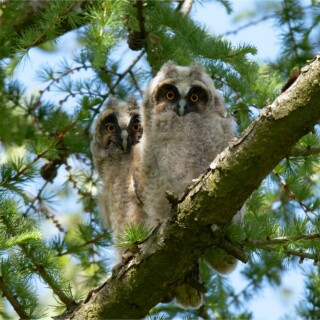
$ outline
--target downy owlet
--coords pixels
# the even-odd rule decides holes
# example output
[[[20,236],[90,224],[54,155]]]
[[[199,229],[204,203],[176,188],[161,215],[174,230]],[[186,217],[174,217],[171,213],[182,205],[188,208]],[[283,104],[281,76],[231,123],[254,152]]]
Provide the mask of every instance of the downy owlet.
[[[167,62],[150,82],[146,91],[142,107],[142,123],[144,134],[141,140],[141,167],[140,192],[149,225],[154,227],[159,223],[167,219],[170,211],[170,205],[165,196],[165,191],[171,191],[179,197],[190,184],[196,178],[206,170],[217,155],[224,150],[235,135],[235,129],[232,119],[227,113],[223,98],[216,90],[212,80],[201,65],[195,64],[188,67],[177,66],[174,62]],[[225,252],[217,248],[211,248],[204,257],[209,265],[221,273],[229,273],[236,267],[236,260]],[[198,307],[201,301],[196,299],[195,293],[190,289],[190,306]],[[177,297],[177,301],[184,305],[188,304]]]
[[[142,127],[140,121],[140,116],[137,102],[134,97],[129,97],[124,103],[114,98],[109,99],[104,109],[98,117],[94,125],[93,140],[91,144],[91,149],[95,166],[101,179],[102,185],[100,189],[99,196],[100,208],[102,216],[108,228],[113,232],[114,241],[117,245],[118,238],[126,226],[130,224],[136,224],[142,221],[143,217],[143,212],[139,201],[136,196],[135,188],[136,178],[136,171],[139,166],[140,156],[137,147],[142,135]],[[119,255],[123,253],[121,249],[118,248]]]

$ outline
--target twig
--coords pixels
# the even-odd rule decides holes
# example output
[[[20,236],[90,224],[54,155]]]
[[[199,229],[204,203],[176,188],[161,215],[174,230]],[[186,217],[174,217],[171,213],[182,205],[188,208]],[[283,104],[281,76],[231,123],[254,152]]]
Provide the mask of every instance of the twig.
[[[143,14],[143,0],[138,0],[136,1],[137,13],[137,17],[141,34],[141,38],[144,39],[146,39],[146,35],[145,22]],[[145,41],[145,50],[148,51],[147,45],[147,41]]]
[[[185,0],[182,5],[181,11],[184,16],[190,15],[189,14],[192,8],[193,2],[193,0]]]
[[[22,175],[29,169],[40,159],[47,153],[50,151],[52,146],[50,146],[36,156],[33,160],[18,171],[13,177],[9,177],[1,182],[0,185],[1,186],[5,185],[9,180],[16,180]],[[56,141],[53,145],[53,146],[57,146],[63,139],[66,133],[76,125],[79,121],[78,119],[77,119],[65,128],[64,129],[63,131],[59,132],[58,137]]]
[[[57,257],[59,257],[70,254],[78,252],[77,251],[78,248],[80,248],[84,247],[90,244],[94,244],[101,239],[105,238],[105,234],[101,234],[97,236],[76,247],[76,249],[72,248],[70,248],[67,250],[57,254]]]
[[[57,280],[47,269],[39,258],[37,257],[38,253],[33,251],[35,250],[28,245],[22,244],[18,245],[23,253],[30,261],[34,267],[33,272],[37,271],[38,275],[48,284],[53,291],[59,298],[68,308],[73,307],[77,303],[71,298],[69,298],[65,292],[61,289],[60,285]],[[12,235],[17,235],[15,228],[6,224],[7,231]],[[27,319],[30,317],[21,317]]]
[[[284,248],[284,251],[287,255],[300,257],[301,264],[303,261],[303,259],[310,259],[316,261],[314,262],[318,262],[320,260],[320,256],[319,254],[315,254],[304,252],[303,251],[290,249]]]
[[[283,245],[294,242],[304,240],[311,240],[320,239],[320,233],[313,233],[309,234],[303,234],[295,237],[289,238],[291,237],[281,237],[262,240],[244,240],[240,242],[240,245],[247,246],[253,248],[263,248],[275,245]]]
[[[4,296],[5,296],[12,306],[21,319],[28,319],[31,317],[25,311],[23,307],[18,300],[16,296],[10,290],[4,280],[2,276],[0,276],[0,289],[2,292]]]
[[[129,73],[136,87],[139,92],[141,97],[143,97],[143,92],[140,87],[137,80],[136,80],[135,76],[132,71],[131,69],[129,72]]]
[[[226,36],[231,35],[235,35],[239,32],[245,29],[258,24],[264,21],[275,17],[275,14],[271,14],[273,15],[268,15],[261,18],[257,20],[253,21],[250,22],[240,27],[239,27],[235,30],[228,31],[223,34]]]
[[[46,181],[43,185],[39,190],[37,194],[32,200],[28,206],[27,210],[23,213],[23,216],[26,217],[31,209],[32,209],[37,212],[40,212],[46,219],[51,220],[51,221],[59,231],[60,232],[65,232],[64,228],[63,228],[61,223],[59,222],[57,218],[53,212],[49,210],[48,206],[44,205],[42,201],[41,195],[47,185],[48,185],[49,181]],[[38,201],[38,203],[36,207],[35,202]]]
[[[289,30],[289,38],[291,41],[293,45],[294,55],[295,55],[295,59],[299,59],[299,55],[298,51],[299,47],[296,41],[294,33],[296,32],[294,30],[295,28],[291,23],[292,18],[291,20],[288,16],[285,17],[288,18],[289,18],[287,22]],[[291,4],[289,4],[287,0],[284,0],[283,3],[284,6],[283,11],[288,13],[285,15],[288,15],[289,12],[291,12]],[[286,37],[286,42],[288,42],[288,37]]]
[[[245,288],[244,288],[239,292],[237,293],[239,294],[234,295],[232,300],[229,303],[228,301],[227,307],[230,307],[234,302],[238,301],[240,296],[245,294],[246,293],[251,291],[247,290],[252,286],[255,285],[256,281],[255,279],[253,280],[252,280],[247,284]]]
[[[28,207],[24,214],[24,216],[27,216],[29,212],[32,209],[30,208],[36,209],[34,205],[36,201],[41,199],[41,195],[47,185],[48,185],[49,181],[46,181],[43,185],[39,190],[36,196],[31,202]]]
[[[55,84],[53,83],[58,83],[61,79],[69,74],[71,74],[75,72],[75,71],[79,71],[83,69],[87,70],[90,66],[83,65],[78,67],[70,68],[63,72],[62,72],[57,76],[52,78],[48,85],[43,89],[40,92],[40,97],[34,102],[32,106],[28,111],[33,114],[33,112],[41,105],[40,98],[41,100],[41,95],[45,92],[50,91],[51,87]]]
[[[242,247],[225,240],[221,244],[217,245],[222,249],[244,263],[247,263],[249,259],[248,255],[246,254],[242,248]]]
[[[55,21],[52,22],[46,30],[45,30],[40,34],[38,36],[31,44],[28,48],[27,46],[27,50],[29,50],[33,47],[40,43],[46,35],[53,27],[57,21],[58,21],[65,15],[74,9],[79,3],[79,1],[77,1],[71,4],[60,13],[62,14],[57,15]]]
[[[142,50],[139,55],[135,58],[125,71],[124,71],[120,74],[119,75],[117,80],[111,87],[110,85],[109,92],[106,94],[101,96],[105,99],[107,99],[113,91],[118,85],[122,80],[133,68],[143,56],[144,55],[146,51],[144,50]],[[99,109],[101,108],[97,108],[96,110],[95,108],[93,115],[92,114],[92,119],[99,113]],[[89,126],[91,125],[89,124],[88,124]]]
[[[141,52],[133,61],[128,67],[125,71],[120,74],[118,80],[110,87],[110,91],[113,91],[127,74],[129,73],[141,58],[142,58],[146,51],[144,50],[141,51]],[[104,96],[105,98],[109,96],[109,94],[108,94]]]
[[[196,309],[196,313],[203,319],[210,319],[210,316],[209,316],[207,308],[205,304],[203,304],[197,311]]]
[[[320,154],[320,147],[308,147],[305,149],[301,149],[295,148],[291,149],[289,155],[287,156],[294,157],[306,157],[311,155]]]
[[[177,0],[178,4],[175,10],[176,11],[180,11],[181,8],[185,0]]]
[[[291,189],[290,189],[288,184],[280,174],[276,173],[274,173],[278,178],[280,183],[284,189],[285,190],[287,190],[289,194],[289,198],[290,200],[294,200],[298,203],[301,208],[305,213],[307,217],[311,222],[313,220],[309,217],[308,212],[312,213],[313,215],[317,216],[318,213],[311,207],[305,204],[300,200],[299,200]]]

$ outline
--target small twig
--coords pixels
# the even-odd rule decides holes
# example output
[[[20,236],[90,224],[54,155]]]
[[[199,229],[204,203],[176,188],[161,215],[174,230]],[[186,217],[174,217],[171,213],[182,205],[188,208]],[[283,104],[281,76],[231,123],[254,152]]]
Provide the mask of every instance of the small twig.
[[[77,249],[80,248],[84,247],[90,244],[94,244],[101,239],[105,238],[105,234],[101,234],[97,236],[76,247],[76,249],[72,248],[71,248],[67,250],[57,254],[57,257],[59,257],[70,254],[75,253],[76,253]]]
[[[20,303],[17,298],[16,295],[11,292],[4,280],[2,276],[0,276],[0,289],[2,292],[4,296],[5,296],[21,319],[28,319],[31,317],[25,312],[24,308]]]
[[[264,21],[275,17],[275,14],[271,14],[273,15],[268,15],[261,18],[257,20],[253,21],[250,22],[242,26],[241,26],[234,30],[228,31],[223,34],[226,36],[231,35],[235,35],[239,32],[247,28],[251,27],[260,23]]]
[[[41,101],[40,103],[41,95],[45,92],[50,91],[51,87],[56,83],[57,83],[64,77],[75,72],[75,71],[79,71],[83,69],[87,69],[91,66],[82,65],[81,66],[70,68],[69,69],[65,71],[60,73],[58,76],[52,77],[52,79],[46,87],[40,91],[40,97],[33,103],[32,107],[28,110],[31,114],[40,106],[41,106]]]
[[[34,258],[33,254],[32,254],[27,246],[23,245],[19,245],[24,253],[32,262],[41,278],[48,284],[53,291],[66,306],[68,309],[76,304],[76,302],[67,296],[65,292],[61,289],[60,285],[55,282],[54,282],[52,277],[45,267],[44,267],[42,263],[37,260],[39,259]]]
[[[281,185],[282,185],[283,189],[287,191],[289,195],[289,199],[292,200],[296,201],[304,212],[309,220],[311,221],[313,220],[309,217],[308,212],[312,213],[313,215],[317,216],[318,213],[311,207],[305,204],[300,200],[298,199],[294,193],[290,188],[288,184],[280,174],[276,173],[274,173],[278,178]]]
[[[196,311],[196,312],[201,318],[207,320],[205,319],[210,319],[210,316],[209,316],[207,308],[205,304],[204,304],[197,310]]]
[[[38,275],[49,285],[52,290],[67,307],[68,308],[76,305],[76,302],[65,293],[62,289],[60,285],[50,272],[39,259],[37,252],[34,252],[34,249],[29,246],[25,244],[20,243],[18,245],[25,256],[32,264],[34,268],[33,272],[37,271]],[[16,237],[17,233],[13,227],[6,224],[7,232]],[[21,317],[27,319],[30,317]]]
[[[320,256],[319,254],[315,254],[304,252],[303,251],[290,249],[284,248],[284,251],[287,255],[292,256],[296,256],[301,258],[301,263],[303,260],[304,259],[310,259],[316,261],[314,262],[318,262],[320,260]]]
[[[29,212],[31,209],[31,208],[35,209],[35,206],[34,205],[36,201],[41,199],[41,195],[47,185],[48,185],[49,181],[46,181],[43,185],[39,190],[36,196],[36,197],[32,198],[34,199],[32,200],[24,214],[24,216],[27,216]]]
[[[143,92],[140,87],[137,80],[136,80],[135,76],[132,71],[131,69],[129,72],[130,77],[131,75],[132,80],[134,83],[136,87],[139,92],[141,97],[143,97]]]
[[[142,39],[146,39],[146,35],[145,22],[143,14],[143,0],[138,0],[136,1],[137,13],[137,17],[141,34]],[[147,41],[145,41],[145,50],[148,51],[147,46]]]
[[[76,189],[79,195],[85,197],[89,197],[91,201],[95,201],[94,196],[93,198],[92,192],[87,191],[83,189],[80,185],[79,187],[78,181],[74,178],[74,176],[71,171],[71,167],[68,165],[67,164],[66,170],[68,171],[69,175],[67,181],[69,181],[72,185],[74,189]]]
[[[177,0],[178,4],[175,10],[176,11],[180,11],[183,4],[185,0],[178,0],[178,2]]]
[[[27,49],[28,50],[37,45],[41,42],[48,32],[52,29],[56,22],[60,20],[63,16],[67,14],[75,8],[79,3],[79,1],[77,1],[71,4],[60,13],[62,14],[57,15],[55,21],[52,22],[46,30],[45,30],[40,34],[37,37],[30,45]]]
[[[230,307],[233,303],[237,301],[242,294],[243,296],[246,292],[250,292],[247,290],[257,282],[254,280],[250,280],[252,281],[248,283],[246,287],[241,290],[238,294],[234,295],[232,300],[229,303],[228,301],[227,307]]]
[[[295,37],[295,25],[292,26],[292,19],[289,18],[289,12],[291,12],[291,3],[287,3],[289,2],[285,0],[284,2],[283,0],[283,11],[286,12],[286,17],[287,23],[289,30],[289,36],[290,37],[286,36],[286,43],[288,43],[291,39],[291,41],[293,45],[293,49],[295,57],[295,59],[298,59],[299,57],[299,46]]]
[[[283,245],[294,242],[304,240],[313,240],[320,239],[320,233],[314,233],[310,234],[304,234],[294,237],[291,238],[287,237],[281,237],[262,240],[244,240],[240,242],[240,245],[247,246],[253,248],[263,248],[275,245]]]
[[[48,184],[50,182],[48,181],[47,180],[39,190],[37,194],[32,200],[29,204],[27,209],[23,214],[24,217],[26,217],[31,209],[41,214],[47,219],[51,221],[59,231],[60,232],[65,232],[65,231],[61,224],[54,213],[50,210],[48,206],[47,206],[43,203],[43,199],[41,197],[42,193]],[[34,204],[38,201],[37,205]]]
[[[302,149],[294,148],[290,150],[289,155],[287,156],[294,157],[306,157],[311,155],[320,154],[320,147],[308,147],[304,149]]]
[[[237,245],[226,240],[225,240],[220,244],[217,246],[224,250],[228,253],[244,263],[246,263],[249,261],[249,257],[244,251],[241,246]]]
[[[50,146],[36,156],[33,160],[18,171],[13,177],[9,177],[1,182],[0,185],[1,186],[5,185],[9,180],[16,180],[22,175],[29,169],[39,160],[44,157],[44,155],[48,153],[51,149],[52,146]],[[78,119],[77,119],[65,128],[64,129],[63,131],[59,132],[58,137],[56,141],[53,146],[57,146],[63,139],[66,133],[76,125],[79,121]]]
[[[190,15],[189,14],[192,8],[193,2],[193,0],[185,0],[182,5],[181,11],[184,16]]]
[[[133,68],[141,58],[142,58],[146,51],[144,50],[142,50],[140,54],[135,58],[125,71],[123,71],[120,75],[119,73],[119,77],[115,83],[110,87],[109,91],[111,91],[112,92],[118,85],[122,80]],[[105,95],[104,98],[106,98],[108,97],[110,93],[109,93]]]

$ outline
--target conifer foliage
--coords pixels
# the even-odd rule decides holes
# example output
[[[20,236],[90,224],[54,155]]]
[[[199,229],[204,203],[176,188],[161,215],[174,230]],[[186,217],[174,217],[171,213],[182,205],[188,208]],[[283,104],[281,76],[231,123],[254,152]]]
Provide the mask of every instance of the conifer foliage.
[[[285,0],[274,2],[256,1],[256,7],[236,18],[244,25],[223,35],[210,33],[202,23],[193,19],[192,10],[208,3],[189,0],[172,1],[126,0],[38,0],[22,1],[0,0],[0,247],[0,314],[5,319],[33,319],[56,316],[66,317],[74,312],[76,319],[78,308],[93,295],[99,294],[99,289],[93,289],[110,277],[113,264],[111,235],[99,218],[96,195],[99,182],[94,169],[90,152],[91,130],[93,121],[111,94],[124,98],[132,93],[141,99],[147,82],[167,60],[172,60],[184,66],[198,60],[203,64],[224,96],[229,110],[235,118],[240,132],[244,131],[271,102],[294,83],[302,68],[320,52],[320,1]],[[198,310],[184,310],[174,303],[160,304],[161,300],[145,303],[152,306],[143,316],[156,319],[172,317],[226,319],[234,318],[253,319],[250,303],[266,286],[280,286],[284,273],[312,261],[310,268],[305,272],[305,296],[294,310],[303,318],[320,318],[319,286],[320,232],[319,162],[320,146],[319,126],[305,128],[305,134],[268,174],[257,189],[246,200],[244,226],[229,226],[222,235],[224,248],[247,264],[240,268],[247,287],[240,291],[227,278],[213,272],[201,260],[201,272],[206,289],[204,305]],[[263,64],[257,59],[259,52],[250,42],[233,44],[226,37],[266,20],[273,21],[281,43],[280,56]],[[75,48],[57,64],[52,62],[37,67],[37,80],[42,89],[31,94],[25,92],[29,82],[22,80],[18,81],[12,76],[22,72],[32,50],[56,53],[60,37],[72,31]],[[148,229],[131,227],[123,234],[122,243],[127,247],[134,246],[148,237]],[[215,0],[228,14],[233,15],[233,1]],[[119,310],[118,318],[127,318],[136,313]],[[118,54],[119,46],[131,53],[124,59]],[[103,319],[109,316],[96,313],[94,319]],[[273,141],[268,141],[271,149]]]

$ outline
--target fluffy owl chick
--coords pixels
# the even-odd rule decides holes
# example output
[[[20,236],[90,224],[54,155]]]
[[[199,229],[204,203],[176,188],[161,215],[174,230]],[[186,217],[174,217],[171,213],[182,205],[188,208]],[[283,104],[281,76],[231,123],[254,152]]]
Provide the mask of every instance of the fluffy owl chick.
[[[142,122],[144,133],[141,143],[141,192],[145,210],[148,216],[149,224],[154,226],[168,217],[170,210],[170,205],[165,196],[165,191],[170,190],[179,196],[192,182],[196,178],[205,171],[216,156],[225,148],[235,135],[235,129],[232,119],[227,113],[223,99],[216,90],[212,80],[201,65],[195,64],[188,67],[178,66],[172,62],[167,62],[150,82],[146,91],[142,107]],[[213,259],[206,260],[212,267],[222,273],[227,273],[231,270],[228,262],[225,270],[225,262],[219,251],[218,263]],[[226,258],[230,263],[230,256],[224,252]],[[237,263],[234,258],[232,267]]]
[[[94,163],[101,179],[102,184],[99,196],[102,217],[105,221],[107,226],[113,233],[115,243],[117,243],[118,236],[128,224],[137,223],[141,221],[142,217],[142,210],[135,191],[135,171],[139,167],[140,157],[137,147],[142,135],[142,127],[140,121],[140,116],[137,102],[134,97],[129,97],[125,102],[121,102],[114,98],[110,99],[103,110],[95,121],[93,139],[91,147]],[[123,253],[118,248],[119,254]]]

